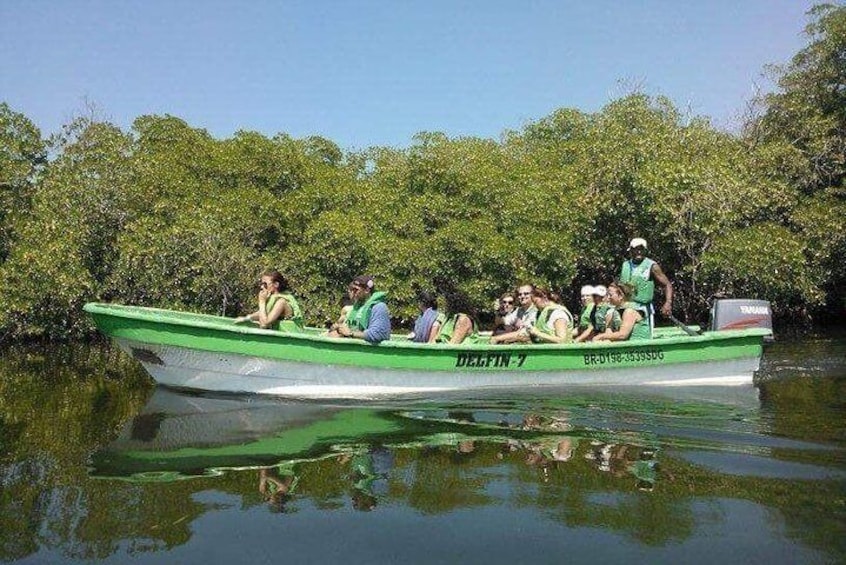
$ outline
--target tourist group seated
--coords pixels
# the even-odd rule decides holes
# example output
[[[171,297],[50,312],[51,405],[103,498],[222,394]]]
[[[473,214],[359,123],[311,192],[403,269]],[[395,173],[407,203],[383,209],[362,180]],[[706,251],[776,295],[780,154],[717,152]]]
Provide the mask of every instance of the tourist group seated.
[[[649,339],[651,335],[648,309],[632,299],[634,290],[632,285],[615,281],[607,287],[600,285],[586,285],[581,288],[582,310],[577,320],[551,290],[526,283],[520,285],[512,292],[503,293],[495,304],[494,328],[487,342],[493,345],[539,343],[581,343],[591,341],[616,341]],[[451,285],[441,285],[441,297],[431,291],[417,292],[418,315],[409,338],[412,342],[424,344],[435,343],[455,345],[485,343],[480,331],[477,312],[466,294]],[[349,283],[340,316],[327,330],[327,337],[361,339],[373,345],[391,338],[391,322],[385,291],[377,291],[373,276],[359,275]],[[254,322],[262,328],[295,331],[303,327],[302,311],[285,278],[277,271],[267,271],[262,275],[257,299],[258,308],[255,312],[236,319],[235,323]],[[443,310],[439,306],[439,298],[443,299]]]

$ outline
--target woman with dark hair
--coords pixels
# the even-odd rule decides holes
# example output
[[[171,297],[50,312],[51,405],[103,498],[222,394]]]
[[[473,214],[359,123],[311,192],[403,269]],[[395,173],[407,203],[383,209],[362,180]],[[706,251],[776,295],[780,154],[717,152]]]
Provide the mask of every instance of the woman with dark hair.
[[[608,286],[608,301],[620,312],[621,320],[619,329],[615,331],[612,330],[596,335],[592,341],[618,341],[651,339],[651,333],[649,323],[649,315],[645,306],[629,301],[633,294],[633,286],[626,283],[614,282]]]
[[[439,343],[459,344],[468,339],[475,342],[478,338],[477,324],[475,320],[475,310],[466,295],[456,289],[450,289],[444,293],[446,305],[446,320],[440,328],[435,341]]]
[[[532,297],[532,301],[539,312],[535,325],[528,329],[528,334],[532,341],[544,343],[566,343],[572,341],[573,337],[572,332],[574,324],[573,315],[563,306],[553,301],[551,292],[545,288],[535,287]]]
[[[513,331],[513,327],[506,325],[505,319],[515,310],[515,295],[510,291],[503,294],[495,303],[495,319],[494,328],[492,332],[493,336]]]
[[[287,280],[279,271],[269,270],[262,274],[260,282],[260,290],[258,294],[258,310],[248,315],[236,318],[235,322],[240,323],[249,321],[258,323],[261,328],[280,329],[280,322],[284,320],[291,320],[296,328],[303,328],[303,316],[298,302],[290,292]]]
[[[441,328],[446,320],[446,316],[437,310],[437,298],[433,293],[426,291],[421,291],[418,295],[418,306],[421,313],[415,322],[412,337],[412,341],[419,343],[427,343],[434,342],[438,335]]]

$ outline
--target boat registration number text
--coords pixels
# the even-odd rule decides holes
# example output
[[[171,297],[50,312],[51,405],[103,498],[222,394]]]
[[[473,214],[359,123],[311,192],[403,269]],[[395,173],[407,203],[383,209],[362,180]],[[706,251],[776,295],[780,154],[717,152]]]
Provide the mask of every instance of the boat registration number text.
[[[664,352],[660,349],[649,349],[643,350],[620,352],[598,353],[584,354],[584,365],[598,365],[646,362],[660,360],[664,360]]]

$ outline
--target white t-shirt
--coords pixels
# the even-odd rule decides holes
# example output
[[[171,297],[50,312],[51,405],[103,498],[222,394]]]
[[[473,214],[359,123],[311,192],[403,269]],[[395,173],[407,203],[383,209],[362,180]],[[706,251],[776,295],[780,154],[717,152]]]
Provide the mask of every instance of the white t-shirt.
[[[569,327],[571,320],[567,313],[563,308],[556,308],[550,315],[547,322],[548,326],[554,330],[555,324],[558,320],[564,319],[566,323]]]
[[[523,311],[521,308],[517,308],[502,318],[505,325],[516,326],[518,318],[521,322],[521,327],[531,327],[535,324],[537,316],[537,308],[531,307]]]

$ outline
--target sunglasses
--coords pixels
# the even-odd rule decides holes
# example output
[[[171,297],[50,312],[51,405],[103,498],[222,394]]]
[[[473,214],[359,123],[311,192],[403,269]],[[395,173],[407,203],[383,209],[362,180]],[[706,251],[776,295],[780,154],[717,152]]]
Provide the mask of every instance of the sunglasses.
[[[266,282],[261,282],[260,285],[261,288],[265,289],[269,287],[269,284]]]
[[[508,300],[501,300],[501,303],[504,304],[513,304],[514,302],[514,301],[510,299]]]

